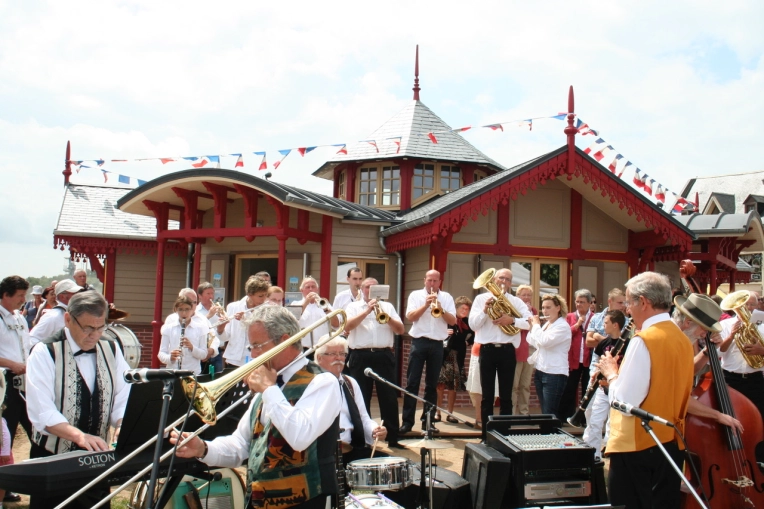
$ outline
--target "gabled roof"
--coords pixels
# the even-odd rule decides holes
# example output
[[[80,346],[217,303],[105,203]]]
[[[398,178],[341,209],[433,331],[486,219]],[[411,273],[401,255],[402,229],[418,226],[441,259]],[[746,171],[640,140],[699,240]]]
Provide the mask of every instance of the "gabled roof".
[[[54,235],[87,237],[134,239],[150,240],[156,238],[156,221],[154,217],[146,217],[127,213],[117,209],[117,201],[131,189],[124,187],[118,187],[91,185],[70,184],[66,186],[62,205]],[[178,229],[178,221],[170,221],[169,229]]]
[[[733,211],[744,211],[743,201],[751,194],[764,195],[764,171],[754,171],[754,172],[731,174],[703,177],[698,177],[688,180],[680,194],[684,198],[691,202],[695,200],[695,192],[699,194],[699,208],[703,211],[712,194],[717,193],[722,188],[727,195],[735,196],[735,207]]]
[[[731,194],[714,192],[710,196],[707,204],[704,208],[704,213],[707,213],[712,203],[716,203],[720,212],[724,212],[732,214],[736,213],[735,204],[735,196]]]
[[[221,169],[194,169],[171,173],[150,181],[122,196],[116,203],[120,210],[134,214],[153,215],[143,204],[143,200],[154,200],[182,206],[183,200],[175,195],[171,187],[180,186],[206,193],[202,182],[210,182],[223,185],[240,184],[250,187],[270,196],[285,204],[313,211],[319,213],[332,215],[350,220],[388,223],[396,219],[393,212],[373,208],[267,180],[240,171]],[[213,207],[213,199],[199,199],[199,209],[204,210]]]
[[[447,124],[419,100],[413,100],[409,105],[369,135],[365,141],[349,144],[346,148],[348,154],[338,154],[315,171],[312,175],[333,180],[333,170],[337,165],[346,162],[408,158],[417,158],[458,163],[471,163],[490,167],[495,170],[504,170],[504,166],[482,153],[462,137],[459,133],[451,131],[451,127]],[[434,133],[438,143],[432,143],[427,133]],[[395,142],[400,138],[400,150]],[[376,149],[369,141],[375,142]]]
[[[744,204],[753,203],[764,203],[764,196],[759,195],[751,194],[743,201]]]

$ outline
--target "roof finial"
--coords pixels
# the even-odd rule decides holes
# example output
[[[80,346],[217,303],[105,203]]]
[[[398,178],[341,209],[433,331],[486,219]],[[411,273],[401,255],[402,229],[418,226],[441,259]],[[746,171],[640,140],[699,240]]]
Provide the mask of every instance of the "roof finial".
[[[414,85],[413,89],[414,93],[413,99],[419,101],[420,99],[419,94],[420,90],[419,83],[419,66],[418,49],[418,45],[416,45],[415,69],[415,76]]]

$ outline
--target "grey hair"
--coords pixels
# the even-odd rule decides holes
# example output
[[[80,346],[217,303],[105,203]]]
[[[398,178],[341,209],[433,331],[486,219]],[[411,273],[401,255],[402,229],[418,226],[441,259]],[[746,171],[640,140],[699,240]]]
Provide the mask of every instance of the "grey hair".
[[[198,298],[197,294],[195,290],[191,288],[184,288],[179,291],[178,297],[186,297],[188,293],[192,293]]]
[[[338,346],[343,346],[345,354],[348,352],[348,344],[346,339],[341,336],[337,336],[325,344],[321,345],[315,352],[316,357],[323,356],[328,348]],[[327,339],[330,335],[324,335],[319,339],[319,343]]]
[[[300,326],[295,317],[286,307],[260,305],[251,312],[250,316],[243,320],[243,324],[246,326],[247,330],[255,323],[260,323],[266,331],[269,339],[275,344],[279,344],[284,335],[291,337],[300,332]],[[301,344],[298,342],[295,347],[301,349]]]
[[[680,329],[685,320],[690,320],[680,309],[677,305],[674,310],[671,316],[672,320]]]
[[[74,294],[68,303],[67,312],[76,319],[84,314],[87,314],[98,317],[105,317],[109,306],[104,297],[99,293],[91,291]]]
[[[581,289],[577,291],[576,291],[574,295],[574,300],[580,297],[584,297],[587,301],[587,302],[591,303],[593,299],[593,297],[592,292],[587,289]]]
[[[625,283],[626,288],[630,295],[631,301],[637,301],[639,297],[643,297],[651,304],[654,309],[667,310],[671,307],[671,299],[672,291],[669,279],[666,275],[654,272],[644,272],[633,277]]]

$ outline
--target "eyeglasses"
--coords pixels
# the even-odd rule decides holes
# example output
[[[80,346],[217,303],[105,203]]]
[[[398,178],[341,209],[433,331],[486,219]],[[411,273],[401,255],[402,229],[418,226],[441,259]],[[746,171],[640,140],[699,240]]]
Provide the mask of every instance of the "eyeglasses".
[[[270,340],[265,342],[257,344],[252,344],[247,347],[248,350],[251,351],[253,350],[260,351],[264,348],[263,347],[273,342],[275,340]]]
[[[348,354],[345,352],[335,353],[337,352],[327,352],[321,355],[323,356],[336,357],[346,358]]]
[[[87,335],[91,335],[97,332],[100,334],[107,328],[107,323],[101,326],[96,328],[88,326],[89,327],[83,327],[74,315],[70,315],[75,322],[83,332]]]

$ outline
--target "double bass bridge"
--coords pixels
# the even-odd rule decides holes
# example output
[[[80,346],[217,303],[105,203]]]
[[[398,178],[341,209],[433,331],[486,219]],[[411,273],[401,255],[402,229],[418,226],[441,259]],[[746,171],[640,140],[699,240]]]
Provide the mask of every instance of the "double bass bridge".
[[[745,476],[739,476],[736,480],[727,478],[722,478],[722,482],[733,486],[739,489],[749,488],[754,486],[753,481],[749,478]]]

